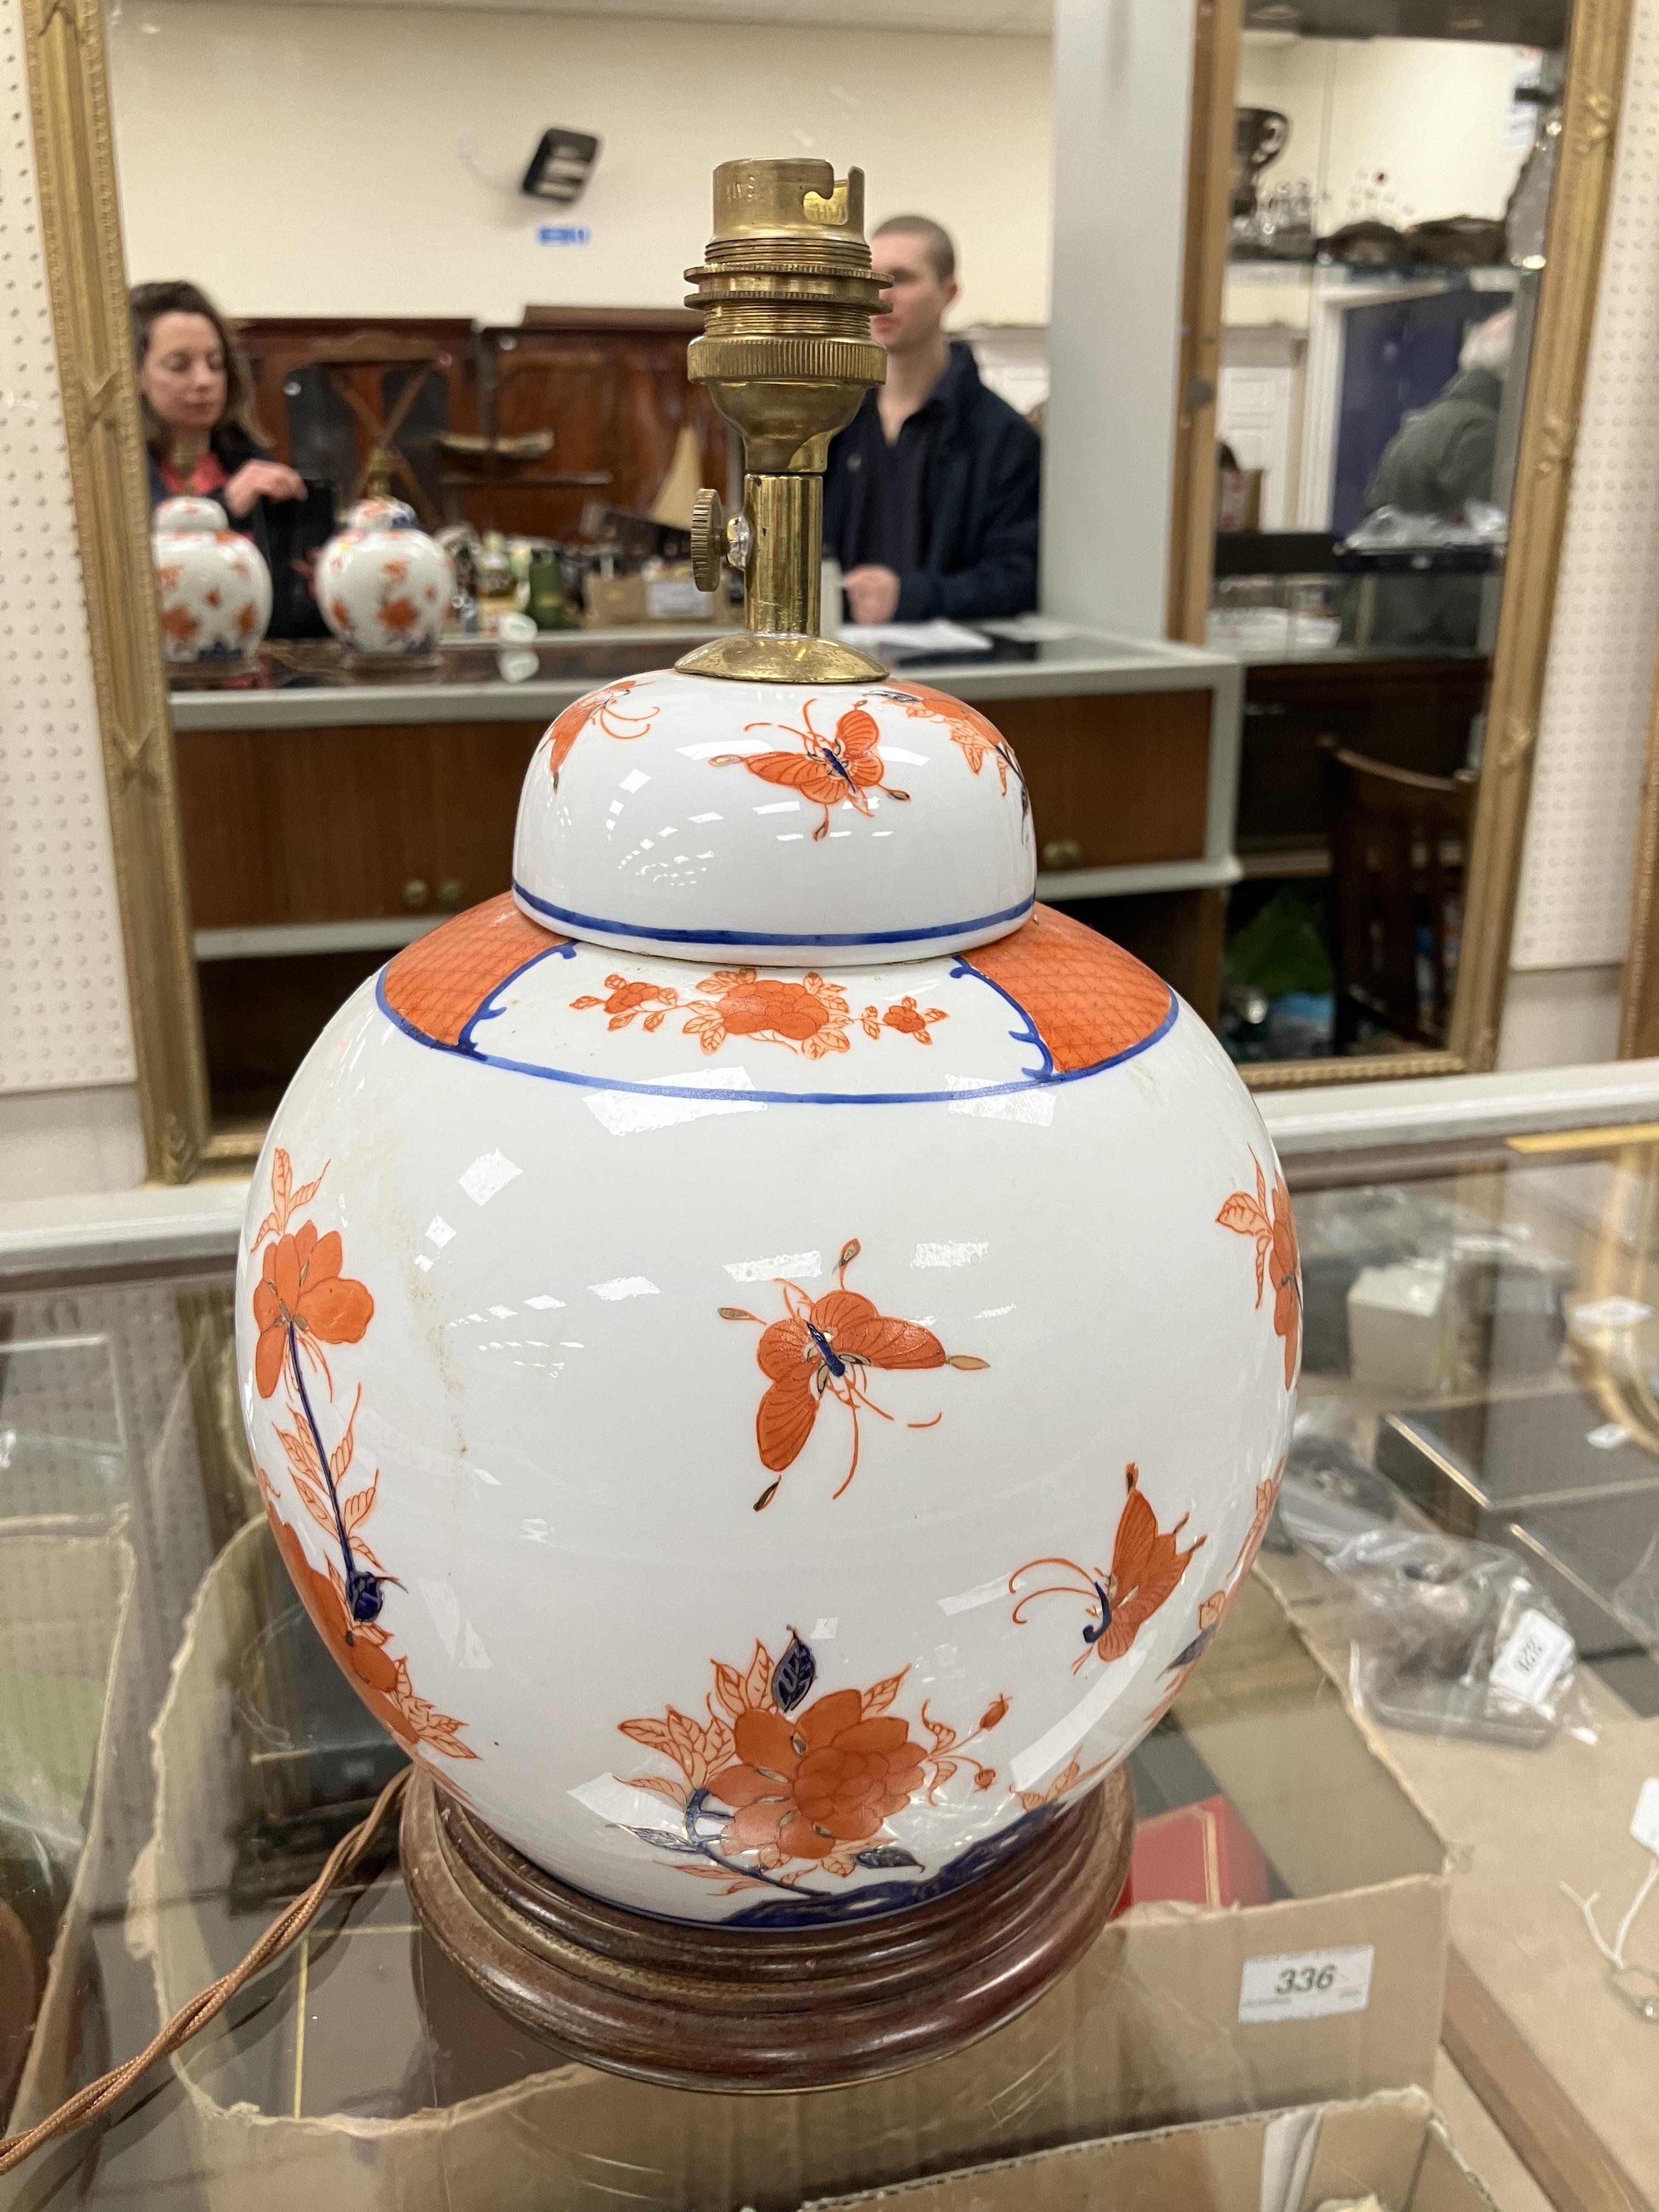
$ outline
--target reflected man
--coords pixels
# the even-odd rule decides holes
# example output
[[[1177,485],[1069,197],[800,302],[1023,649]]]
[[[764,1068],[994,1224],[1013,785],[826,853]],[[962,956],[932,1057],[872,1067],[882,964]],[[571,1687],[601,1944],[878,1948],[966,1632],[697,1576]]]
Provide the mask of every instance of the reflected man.
[[[824,547],[841,563],[850,619],[860,623],[1004,617],[1036,605],[1040,440],[1026,421],[981,383],[970,347],[944,334],[943,319],[958,293],[954,246],[942,226],[922,216],[899,216],[882,224],[871,239],[875,267],[890,278],[886,307],[872,322],[872,333],[887,349],[886,383],[866,393],[857,416],[832,442],[824,491]]]

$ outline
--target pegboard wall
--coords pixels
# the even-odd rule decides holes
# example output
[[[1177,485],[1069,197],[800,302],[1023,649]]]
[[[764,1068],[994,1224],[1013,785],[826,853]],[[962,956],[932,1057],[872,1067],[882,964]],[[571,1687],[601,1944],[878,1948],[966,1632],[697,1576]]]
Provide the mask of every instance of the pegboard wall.
[[[1533,970],[1620,963],[1626,957],[1639,803],[1659,631],[1659,0],[1637,0],[1601,279],[1554,611],[1511,964]]]
[[[40,230],[21,16],[17,0],[0,0],[0,1093],[132,1082],[135,1066],[124,954],[67,451]]]

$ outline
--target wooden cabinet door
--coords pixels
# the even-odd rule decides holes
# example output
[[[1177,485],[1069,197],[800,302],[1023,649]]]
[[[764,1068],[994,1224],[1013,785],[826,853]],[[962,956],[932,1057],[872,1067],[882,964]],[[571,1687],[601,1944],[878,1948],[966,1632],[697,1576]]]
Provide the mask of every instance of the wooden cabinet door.
[[[509,888],[514,827],[524,774],[544,722],[253,732],[184,732],[176,738],[188,884],[194,926],[204,929],[379,919],[466,906]]]
[[[1205,852],[1208,793],[1212,693],[1206,690],[1152,694],[1101,694],[1007,701],[988,705],[984,711],[1013,744],[1030,787],[1040,867],[1049,872],[1198,858]]]

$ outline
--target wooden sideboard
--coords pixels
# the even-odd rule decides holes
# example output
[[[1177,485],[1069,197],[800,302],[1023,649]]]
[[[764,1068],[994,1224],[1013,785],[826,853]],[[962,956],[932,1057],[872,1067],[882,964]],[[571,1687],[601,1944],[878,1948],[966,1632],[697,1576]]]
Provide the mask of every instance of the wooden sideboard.
[[[268,1112],[327,1016],[398,945],[443,916],[508,889],[514,829],[523,774],[547,720],[593,680],[532,685],[533,699],[498,683],[365,699],[345,690],[182,695],[173,702],[191,917],[197,934],[211,1081],[222,1116]],[[1237,872],[1231,854],[1231,788],[1237,771],[1237,671],[1218,659],[1159,647],[1078,654],[1073,667],[928,670],[928,680],[972,696],[1013,741],[1028,782],[1040,860],[1039,895],[1103,928],[1156,967],[1208,1019],[1217,1012],[1226,885]],[[544,653],[592,655],[595,646],[573,643]],[[684,641],[664,641],[661,659],[672,660]]]

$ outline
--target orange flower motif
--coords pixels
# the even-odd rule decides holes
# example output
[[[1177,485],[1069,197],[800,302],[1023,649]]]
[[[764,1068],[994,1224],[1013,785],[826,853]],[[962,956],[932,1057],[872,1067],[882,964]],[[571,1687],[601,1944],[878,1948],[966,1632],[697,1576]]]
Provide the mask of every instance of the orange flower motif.
[[[1277,1171],[1270,1203],[1263,1170],[1252,1153],[1255,1185],[1255,1194],[1238,1190],[1230,1195],[1216,1218],[1218,1225],[1253,1240],[1255,1249],[1255,1304],[1261,1306],[1265,1282],[1274,1292],[1273,1328],[1284,1340],[1285,1385],[1288,1391],[1295,1382],[1301,1334],[1302,1300],[1298,1246],[1289,1194],[1282,1174]]]
[[[364,1284],[342,1277],[343,1249],[337,1231],[319,1238],[313,1224],[307,1220],[292,1235],[281,1236],[265,1249],[262,1278],[254,1288],[252,1307],[259,1333],[255,1358],[256,1381],[261,1396],[271,1396],[280,1376],[291,1328],[302,1347],[309,1350],[313,1340],[333,1344],[355,1343],[361,1340],[374,1311],[374,1301]]]
[[[374,1625],[358,1625],[350,1620],[343,1597],[328,1574],[312,1565],[295,1530],[272,1510],[270,1519],[282,1557],[308,1614],[342,1668],[349,1675],[365,1705],[388,1731],[406,1740],[409,1729],[394,1701],[400,1686],[398,1667],[387,1650],[388,1632]]]
[[[712,1000],[690,1001],[682,1034],[697,1036],[705,1054],[717,1050],[729,1036],[749,1036],[798,1050],[809,1060],[848,1049],[848,1006],[843,991],[815,972],[809,972],[799,981],[759,977],[754,969],[719,972],[699,981],[698,990],[715,994]]]
[[[864,1843],[877,1834],[886,1818],[905,1808],[922,1782],[927,1750],[911,1738],[905,1721],[884,1716],[866,1720],[859,1692],[843,1689],[820,1698],[794,1719],[776,1712],[745,1711],[736,1718],[732,1734],[738,1760],[711,1778],[710,1794],[735,1810],[725,1839],[732,1851],[775,1850],[787,1857],[821,1860],[842,1844]]]
[[[381,617],[388,629],[400,635],[412,631],[420,621],[419,609],[413,601],[404,595],[382,599],[380,611]]]
[[[607,1026],[614,1031],[630,1025],[641,1008],[655,1001],[659,1002],[656,1011],[645,1016],[643,1028],[654,1031],[661,1024],[665,1010],[678,1004],[678,992],[671,986],[655,986],[641,981],[630,981],[620,974],[611,974],[605,978],[609,995],[603,999],[588,994],[570,1002],[574,1011],[602,1007],[611,1017]]]
[[[629,1777],[629,1784],[673,1808],[674,1826],[633,1829],[641,1841],[675,1853],[677,1871],[720,1884],[726,1895],[756,1887],[790,1888],[811,1871],[845,1880],[858,1869],[921,1869],[921,1860],[881,1829],[921,1791],[929,1804],[965,1769],[977,1794],[995,1786],[997,1770],[974,1756],[969,1747],[1002,1722],[1010,1707],[1005,1694],[994,1698],[974,1732],[965,1738],[921,1705],[919,1725],[889,1716],[910,1671],[907,1667],[863,1690],[839,1689],[808,1705],[817,1680],[817,1658],[809,1645],[794,1629],[776,1660],[758,1640],[747,1668],[716,1661],[706,1723],[671,1705],[661,1717],[640,1716],[618,1723],[622,1735],[671,1761],[678,1775],[647,1772]]]
[[[182,643],[189,643],[196,638],[198,629],[198,621],[188,609],[181,605],[175,605],[163,609],[161,617],[161,626],[167,635]]]
[[[878,1024],[874,1006],[866,1009],[862,1022],[867,1034],[876,1036],[882,1026],[914,1037],[921,1044],[930,1045],[933,1041],[928,1024],[949,1018],[945,1010],[937,1008],[920,1009],[914,996],[907,996],[888,1007]]]

